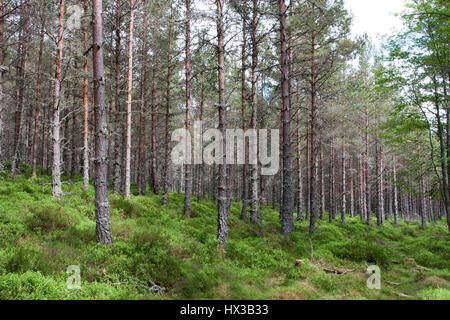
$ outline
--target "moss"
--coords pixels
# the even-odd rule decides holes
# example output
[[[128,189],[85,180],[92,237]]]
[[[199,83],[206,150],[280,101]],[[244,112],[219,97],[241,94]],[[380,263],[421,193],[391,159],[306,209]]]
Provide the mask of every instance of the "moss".
[[[329,245],[330,250],[335,256],[340,258],[358,262],[376,263],[382,266],[387,266],[390,264],[388,250],[377,243],[365,240],[361,240],[351,240],[335,242]]]
[[[423,299],[424,300],[450,300],[450,291],[449,289],[441,288],[429,288],[423,290],[419,292],[419,298]]]
[[[433,223],[423,232],[417,224],[401,223],[396,227],[390,221],[382,228],[368,227],[357,218],[349,219],[346,225],[337,222],[317,221],[317,235],[309,237],[308,222],[296,222],[296,228],[289,240],[280,235],[279,212],[268,207],[261,211],[264,222],[262,227],[239,220],[241,204],[233,204],[230,217],[229,244],[226,251],[221,250],[216,236],[217,210],[214,202],[192,200],[192,219],[186,219],[183,215],[184,195],[170,193],[167,205],[161,205],[161,195],[132,196],[130,202],[117,195],[110,195],[111,221],[114,239],[114,246],[101,246],[96,243],[95,226],[94,191],[92,185],[85,193],[80,175],[75,177],[72,185],[64,185],[64,191],[73,193],[59,200],[51,198],[50,187],[42,193],[42,185],[50,182],[52,177],[40,176],[31,181],[28,168],[23,168],[26,173],[11,181],[5,173],[0,178],[0,299],[329,299],[399,299],[392,291],[401,292],[422,299],[442,299],[447,297],[450,286],[449,237],[444,222]],[[382,265],[382,288],[380,292],[366,289],[365,263]],[[66,289],[68,265],[78,265],[81,269],[82,290]],[[322,268],[332,266],[356,270],[348,275],[327,274]],[[405,258],[414,258],[418,264],[433,270],[420,272],[412,265],[404,263]],[[148,290],[154,283],[166,289],[160,294]],[[304,266],[296,267],[294,262],[299,259],[304,261]],[[401,283],[393,288],[387,281]]]
[[[44,232],[49,232],[55,230],[55,229],[66,230],[70,227],[75,225],[80,222],[79,217],[70,213],[64,208],[56,206],[44,206],[42,207],[37,206],[30,208],[31,215],[27,222],[30,230],[35,231],[38,229]]]

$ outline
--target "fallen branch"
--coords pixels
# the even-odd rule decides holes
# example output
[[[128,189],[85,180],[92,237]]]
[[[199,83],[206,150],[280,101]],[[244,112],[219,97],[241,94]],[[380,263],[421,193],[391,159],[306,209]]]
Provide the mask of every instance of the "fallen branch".
[[[393,291],[392,291],[395,295],[405,298],[414,299],[414,297],[412,296],[397,292]]]
[[[401,284],[402,283],[398,283],[387,281],[386,282],[388,283],[395,286],[400,286]]]
[[[427,271],[431,272],[433,270],[422,266],[417,265],[415,268],[417,270],[421,272],[422,271]]]
[[[149,283],[151,284],[151,287],[149,286],[143,281],[135,277],[134,279],[138,282],[138,285],[146,289],[150,292],[158,294],[161,294],[164,290],[165,292],[165,288],[156,284],[152,279],[149,279]]]
[[[323,268],[324,271],[330,273],[340,274],[342,275],[355,272],[356,269],[344,269],[338,268],[333,265],[331,269],[327,268]]]

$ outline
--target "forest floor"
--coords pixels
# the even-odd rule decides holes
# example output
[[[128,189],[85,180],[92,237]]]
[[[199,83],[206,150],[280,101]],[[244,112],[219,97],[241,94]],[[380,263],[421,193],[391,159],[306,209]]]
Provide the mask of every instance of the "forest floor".
[[[296,228],[289,240],[280,235],[279,213],[271,208],[263,209],[264,227],[256,227],[239,219],[240,204],[234,204],[229,222],[230,231],[227,251],[221,250],[216,238],[216,207],[211,201],[192,201],[192,219],[183,218],[183,195],[170,194],[168,206],[162,206],[160,196],[133,196],[129,202],[116,195],[110,195],[111,220],[115,246],[102,246],[96,243],[95,230],[94,191],[92,185],[87,193],[83,191],[80,176],[63,186],[66,196],[58,200],[52,199],[50,186],[42,186],[51,182],[51,177],[41,175],[35,181],[30,178],[30,169],[26,170],[12,182],[5,171],[0,177],[0,299],[290,299],[450,299],[450,236],[443,221],[422,230],[418,224],[401,222],[397,227],[388,221],[383,228],[369,227],[357,218],[349,218],[348,224],[318,222],[316,235],[310,239],[307,222],[296,222]],[[381,290],[370,290],[367,286],[366,266],[377,264],[381,269]],[[72,264],[81,268],[81,289],[67,289],[68,268]]]

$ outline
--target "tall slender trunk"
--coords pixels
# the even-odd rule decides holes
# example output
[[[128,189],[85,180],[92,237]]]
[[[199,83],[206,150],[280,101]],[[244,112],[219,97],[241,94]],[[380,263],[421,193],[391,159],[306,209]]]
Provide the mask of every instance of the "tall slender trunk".
[[[320,219],[323,221],[326,208],[325,187],[325,174],[324,153],[324,144],[322,139],[321,137],[320,150],[320,164],[321,162],[320,168],[321,174],[320,172],[321,178],[321,204]]]
[[[353,158],[352,154],[350,154],[349,165],[350,165],[349,169],[350,183],[350,214],[353,219],[355,215],[355,198],[354,181],[353,162]]]
[[[121,34],[120,30],[121,26],[121,0],[117,0],[116,5],[116,18],[115,33],[116,37],[115,42],[115,127],[114,144],[115,150],[114,173],[114,193],[118,195],[121,191],[121,186],[122,182],[121,178],[122,174],[121,172],[122,156],[121,132],[122,132],[121,119],[120,94],[120,84],[121,70],[120,66],[121,58]]]
[[[292,108],[293,104],[293,100],[292,99],[294,92],[294,79],[293,74],[294,74],[293,70],[294,62],[294,53],[293,46],[292,37],[290,32],[287,33],[289,39],[288,42],[288,56],[289,84],[289,104]],[[300,139],[299,132],[299,127],[298,125],[297,132],[297,137],[298,141]],[[297,150],[297,156],[302,153]],[[297,121],[298,124],[300,124],[300,119],[298,118]],[[293,192],[293,202],[295,199],[295,195]],[[298,113],[299,118],[300,114],[301,113]],[[297,145],[299,144],[297,140]]]
[[[310,118],[309,116],[305,118],[306,134],[306,186],[306,194],[304,198],[305,198],[305,212],[306,210],[305,219],[309,221],[310,213],[310,189],[311,185],[310,180],[310,167],[311,167],[310,163],[311,159],[310,160],[311,155],[310,130]]]
[[[41,31],[39,51],[38,67],[37,76],[36,94],[35,109],[35,115],[34,132],[32,152],[33,156],[32,167],[32,178],[36,178],[37,154],[37,147],[39,131],[39,123],[40,107],[41,77],[42,65],[43,49],[45,30],[45,22],[42,22]]]
[[[301,133],[301,119],[300,110],[297,115],[297,153],[298,169],[298,177],[297,210],[298,213],[297,220],[302,222],[303,218],[304,207],[303,202],[303,175],[302,156]]]
[[[191,27],[190,29],[191,2],[190,0],[186,0],[186,29],[185,50],[186,58],[185,56],[186,90],[186,132],[189,133],[191,129],[191,63],[191,54],[190,50],[191,42]],[[191,206],[192,184],[192,164],[186,161],[185,168],[185,191],[184,212],[185,216],[189,218],[191,215]],[[187,158],[192,160],[192,153]],[[188,147],[186,151],[193,149]],[[186,143],[188,140],[186,136]]]
[[[344,225],[348,222],[346,221],[347,205],[346,198],[347,194],[347,189],[346,178],[347,180],[346,173],[346,159],[345,138],[346,140],[345,131],[345,122],[342,127],[343,132],[342,153],[342,204],[341,221]]]
[[[380,177],[381,173],[380,166],[379,145],[378,137],[376,137],[375,140],[375,174],[376,180],[375,178],[376,186],[376,201],[375,206],[376,204],[376,210],[377,226],[380,227],[381,225],[381,208],[380,204],[381,200],[380,189]]]
[[[102,0],[92,0],[93,6],[93,24],[93,70],[94,92],[95,120],[95,130],[96,134],[95,143],[95,198],[96,220],[96,233],[97,241],[103,244],[113,244],[110,220],[108,194],[107,169],[108,164],[107,157],[107,113],[105,101],[105,80],[103,50],[103,37]]]
[[[89,112],[88,89],[88,59],[87,55],[84,55],[83,60],[83,73],[84,71],[83,79],[83,187],[84,191],[87,191],[89,187]],[[88,24],[87,19],[84,19],[83,25],[84,37],[84,49],[86,53],[88,49]],[[84,9],[84,13],[87,18],[88,12],[88,0],[83,0]]]
[[[394,200],[393,198],[394,210],[394,224],[397,225],[398,223],[398,215],[399,211],[398,204],[398,189],[397,174],[397,170],[396,159],[394,155],[393,157],[393,186],[394,190],[393,194]]]
[[[335,160],[335,156],[334,158],[335,151],[333,146],[331,146],[330,159],[329,164],[330,162],[330,176],[329,180],[330,182],[329,203],[330,208],[329,209],[329,222],[332,223],[334,219],[335,211]]]
[[[369,116],[368,107],[366,104],[365,109],[365,143],[364,166],[364,174],[365,182],[364,180],[365,190],[365,212],[366,220],[368,225],[371,225],[371,217],[370,196],[369,173],[368,167],[369,157]]]
[[[144,20],[143,27],[144,33],[142,41],[141,55],[142,63],[141,83],[140,94],[140,124],[139,147],[139,153],[138,168],[142,168],[137,170],[138,174],[138,189],[139,195],[144,195],[146,191],[146,185],[145,180],[146,174],[146,131],[147,109],[147,96],[146,92],[147,82],[147,44],[148,14],[148,0],[144,0]]]
[[[247,68],[246,59],[247,42],[246,27],[246,21],[243,17],[242,26],[242,33],[243,41],[242,46],[241,61],[241,106],[242,124],[244,135],[245,136],[247,129],[247,116],[246,107],[247,103],[246,90],[246,72]],[[247,180],[248,162],[249,157],[248,154],[248,147],[246,142],[244,140],[244,162],[242,176],[243,185],[242,186],[242,203],[241,220],[247,220],[248,198],[248,193],[249,189]]]
[[[30,19],[30,11],[31,3],[21,1],[21,25],[22,29],[19,38],[18,61],[17,69],[16,92],[16,101],[15,126],[13,150],[13,157],[10,176],[14,178],[18,166],[19,168],[19,158],[21,137],[23,124],[23,113],[25,102],[25,82],[27,73],[28,45],[30,34],[29,35]]]
[[[130,8],[129,34],[128,53],[128,76],[127,97],[127,101],[126,142],[125,181],[125,197],[128,201],[130,198],[131,171],[131,142],[132,110],[132,105],[133,83],[133,43],[134,21],[134,0],[129,0]]]
[[[72,103],[72,120],[71,143],[71,168],[70,170],[72,179],[78,171],[79,173],[79,151],[78,146],[79,148],[79,143],[78,110],[77,111],[78,104],[76,98],[77,88],[73,88]],[[78,79],[78,61],[79,60],[75,59],[74,64],[74,68],[76,71],[75,77]]]
[[[257,1],[253,0],[251,31],[252,53],[251,78],[251,97],[252,107],[251,126],[252,130],[258,130],[258,100],[257,87],[258,77],[257,73],[258,63],[258,41],[257,37],[258,21],[258,12]],[[252,224],[257,224],[259,221],[258,216],[259,194],[258,186],[259,184],[258,165],[258,161],[250,165],[251,174],[250,197],[251,197],[250,204],[250,220]]]
[[[290,75],[289,71],[288,52],[287,25],[286,21],[287,13],[286,5],[284,0],[279,0],[280,26],[281,62],[282,80],[281,78],[282,95],[282,108],[283,134],[283,193],[281,209],[281,232],[284,236],[289,237],[294,228],[293,207],[293,198],[292,177],[291,173],[292,169],[291,117],[291,112],[289,83]]]
[[[3,146],[4,141],[3,130],[3,121],[2,117],[3,113],[3,70],[4,69],[0,68],[0,163],[4,160],[5,156]],[[3,0],[0,0],[0,66],[4,65],[3,64],[3,29],[4,19],[3,15],[4,11],[3,4]]]
[[[316,178],[315,174],[316,170],[315,166],[316,164],[316,125],[317,109],[316,102],[317,98],[316,85],[316,63],[315,59],[316,41],[316,35],[314,30],[311,36],[311,91],[310,132],[311,153],[310,154],[310,188],[309,190],[310,194],[309,198],[310,204],[310,234],[315,234],[315,223],[317,218],[316,197]],[[314,3],[313,5],[313,13],[314,11]]]
[[[56,71],[55,80],[54,97],[53,120],[53,149],[52,186],[52,193],[53,197],[59,197],[62,195],[61,182],[61,150],[60,127],[60,104],[61,96],[60,98],[61,90],[61,76],[63,53],[64,20],[64,10],[65,0],[60,0],[59,11],[59,19],[58,38],[56,62]]]
[[[419,184],[418,205],[418,209],[419,215],[421,219],[421,224],[422,228],[425,228],[427,223],[426,213],[424,211],[424,192],[422,171],[421,156],[421,146],[419,145],[417,151],[418,149],[418,153],[419,171],[419,179],[418,184]]]
[[[169,127],[170,121],[170,115],[171,93],[171,84],[172,62],[172,51],[173,31],[172,22],[170,20],[169,27],[168,52],[167,69],[167,84],[166,103],[165,126],[165,154],[164,159],[163,186],[163,195],[162,204],[167,204],[168,200],[169,185],[168,181],[169,161],[169,149],[170,137],[169,133],[170,129]],[[173,16],[173,8],[171,4],[171,19],[172,21]]]
[[[201,76],[200,103],[200,111],[199,120],[202,124],[204,117],[205,94],[205,72],[204,68],[201,72]],[[199,184],[199,194],[200,198],[204,198],[207,191],[206,190],[206,186],[205,179],[206,177],[205,168],[204,164],[200,164],[200,172],[198,184]],[[203,141],[201,137],[200,140],[200,145],[203,145]]]
[[[365,182],[364,161],[363,157],[364,158],[363,154],[360,154],[359,164],[360,180],[360,188],[359,192],[360,200],[360,216],[362,222],[366,219],[366,208],[365,199],[366,201],[365,192]]]
[[[445,109],[446,115],[445,131],[446,133],[446,143],[445,147],[446,153],[446,159],[447,159],[445,167],[446,167],[446,171],[447,175],[446,180],[447,190],[447,194],[445,198],[447,199],[446,208],[447,222],[447,226],[450,233],[450,107],[447,102],[447,105]],[[450,81],[450,75],[448,75],[449,79]],[[446,97],[447,99],[447,95],[445,95]],[[439,118],[439,113],[438,116]]]
[[[223,248],[226,248],[228,237],[228,220],[230,213],[230,209],[228,201],[227,181],[228,172],[226,150],[226,135],[227,117],[226,108],[225,85],[225,42],[224,19],[224,10],[225,0],[216,0],[217,12],[217,25],[218,47],[218,70],[219,92],[219,130],[221,131],[223,139],[222,148],[223,155],[222,162],[219,166],[218,207],[218,238]]]
[[[446,134],[444,137],[445,125],[441,120],[441,116],[437,87],[435,78],[434,80],[434,89],[436,112],[437,131],[437,135],[439,140],[440,160],[440,166],[442,171],[441,184],[441,192],[444,204],[445,211],[447,220],[447,225],[450,233],[450,189],[449,182],[448,163],[446,160],[447,149],[446,151],[447,144],[445,142]],[[448,109],[450,108],[446,108],[447,124],[447,129],[448,127],[449,116]]]
[[[385,224],[385,209],[384,188],[384,171],[383,152],[383,148],[381,144],[380,145],[379,159],[380,165],[379,186],[379,195],[380,193],[379,202],[379,213],[381,222],[381,226]]]
[[[70,123],[69,118],[70,112],[68,106],[69,99],[70,93],[74,89],[68,89],[66,95],[61,97],[65,100],[60,102],[60,104],[63,108],[63,113],[61,122],[62,124],[61,131],[62,129],[61,136],[61,142],[60,142],[62,150],[62,163],[63,173],[67,178],[69,173],[70,167],[70,147],[68,142],[70,133],[69,132],[69,125]]]
[[[156,35],[153,40],[154,44],[152,67],[152,90],[151,113],[151,121],[152,125],[151,130],[151,188],[155,194],[159,194],[159,188],[157,176],[157,149],[156,128],[157,122],[156,107],[157,101],[156,97],[157,89],[157,57],[158,51],[157,44],[157,40]]]

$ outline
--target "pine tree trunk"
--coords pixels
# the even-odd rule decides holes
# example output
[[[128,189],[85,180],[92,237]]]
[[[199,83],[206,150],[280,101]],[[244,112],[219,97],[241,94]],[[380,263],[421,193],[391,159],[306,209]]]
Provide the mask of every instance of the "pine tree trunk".
[[[72,97],[72,128],[71,135],[72,139],[71,144],[72,144],[71,157],[71,178],[73,178],[77,172],[79,172],[79,143],[78,111],[77,108],[78,107],[76,99],[76,90],[74,87],[74,93]],[[77,60],[75,58],[75,64],[74,66],[75,70],[78,70]],[[78,78],[78,74],[76,71],[76,78]]]
[[[303,207],[303,176],[302,157],[301,134],[301,119],[300,112],[299,110],[297,117],[297,150],[298,172],[298,180],[297,209],[298,214],[297,218],[298,222],[303,220],[304,205]]]
[[[363,154],[360,154],[359,164],[360,180],[360,189],[359,193],[360,199],[360,216],[362,222],[366,219],[366,210],[365,198],[366,200],[365,193],[365,180],[364,165]]]
[[[329,201],[330,205],[329,216],[329,222],[332,223],[335,217],[335,160],[334,154],[335,152],[334,147],[331,147],[330,158],[330,187],[330,194],[329,192],[330,197]]]
[[[258,51],[257,32],[258,24],[257,1],[253,0],[251,30],[252,54],[251,77],[252,86],[251,89],[252,113],[251,120],[251,128],[254,130],[258,130],[258,103],[257,84],[258,78],[257,74],[258,62]],[[258,187],[259,183],[258,166],[258,160],[250,166],[251,173],[250,197],[251,197],[250,204],[250,220],[252,224],[258,224],[259,220],[258,216],[259,196],[259,192]]]
[[[347,194],[347,189],[346,178],[347,180],[346,173],[346,162],[345,135],[345,123],[342,127],[343,132],[342,159],[342,204],[341,221],[344,225],[348,222],[346,220],[347,206],[346,198]]]
[[[93,6],[93,24],[93,70],[94,92],[95,122],[95,130],[96,134],[95,143],[95,198],[96,220],[96,233],[97,241],[103,244],[111,244],[113,243],[110,221],[108,194],[107,167],[108,165],[107,158],[107,113],[105,101],[105,79],[103,53],[103,37],[102,0],[92,0]]]
[[[156,195],[159,194],[159,189],[157,175],[157,149],[156,128],[157,122],[156,107],[157,101],[156,96],[157,82],[157,52],[158,50],[157,45],[157,41],[156,36],[154,40],[154,45],[152,67],[152,90],[151,113],[151,121],[152,125],[151,130],[151,188]]]
[[[306,132],[306,190],[305,205],[305,209],[306,213],[305,218],[307,221],[310,217],[310,194],[311,194],[310,190],[311,186],[310,179],[311,170],[310,172],[311,164],[310,166],[311,156],[311,147],[310,138],[311,140],[310,131],[310,115],[306,121],[305,120]]]
[[[142,42],[141,54],[142,64],[141,82],[140,95],[140,124],[139,147],[138,174],[138,189],[139,195],[144,195],[146,191],[146,183],[145,179],[146,165],[146,130],[147,108],[147,47],[147,32],[144,31]],[[143,30],[148,30],[148,0],[144,0],[144,15]]]
[[[84,71],[83,79],[83,187],[84,191],[87,191],[89,187],[89,112],[88,89],[88,59],[87,55],[84,55],[83,60],[83,73]],[[84,49],[86,53],[88,49],[88,23],[86,18],[83,23],[84,39]],[[84,13],[87,18],[88,12],[88,0],[83,0],[84,9]]]
[[[311,145],[310,162],[310,194],[309,198],[310,204],[310,234],[315,234],[315,224],[317,217],[316,196],[317,198],[316,189],[316,175],[315,177],[316,169],[316,126],[317,108],[316,104],[317,100],[316,81],[316,63],[315,59],[316,43],[316,35],[314,30],[311,36],[311,99],[310,122],[310,141]],[[313,13],[314,11],[314,3],[313,5]]]
[[[121,25],[121,0],[117,0],[116,5],[116,19],[115,32],[116,36],[115,43],[115,121],[114,144],[115,151],[114,172],[114,194],[120,194],[122,181],[121,179],[122,175],[121,171],[122,157],[123,153],[120,151],[123,150],[121,142],[122,133],[121,118],[120,95],[120,83],[121,71],[120,67],[121,57],[121,35],[120,31]]]
[[[3,118],[2,120],[3,112],[3,71],[4,70],[0,69],[0,164],[1,164],[5,157],[5,151],[3,148],[4,139],[3,130],[4,132],[3,125]],[[0,0],[0,66],[4,65],[3,64],[3,29],[4,19],[3,15],[4,11],[3,4],[3,0]]]
[[[367,224],[367,225],[371,225],[371,216],[370,197],[369,174],[368,166],[369,156],[369,117],[368,108],[366,104],[365,111],[365,145],[364,168],[364,175],[365,179],[364,183],[365,187],[365,213]]]
[[[384,188],[384,175],[383,150],[382,145],[380,145],[380,155],[379,153],[380,161],[380,174],[379,181],[380,188],[379,186],[380,192],[379,205],[380,213],[379,211],[381,221],[381,225],[385,225],[385,209]]]
[[[375,179],[376,187],[376,195],[375,193],[376,199],[376,210],[377,226],[380,227],[381,225],[381,216],[380,201],[381,203],[380,196],[380,172],[379,149],[378,138],[376,138],[375,143],[375,173],[376,181]]]
[[[201,90],[200,97],[201,95],[200,104],[200,111],[199,120],[202,124],[204,117],[205,95],[205,72],[204,68],[201,72]],[[198,181],[199,187],[199,197],[203,199],[205,196],[207,191],[206,190],[206,186],[205,179],[207,175],[205,172],[205,167],[203,163],[200,166],[200,173]],[[203,145],[203,141],[201,137],[200,141],[200,145]]]
[[[68,104],[70,93],[73,89],[70,89],[63,92],[68,92],[65,96],[61,94],[61,99],[65,99],[59,102],[62,107],[61,109],[64,110],[61,130],[62,130],[61,135],[60,146],[62,150],[62,154],[63,158],[62,163],[63,173],[67,178],[69,173],[70,167],[70,153],[68,141],[69,141],[69,125],[70,123],[69,118],[70,112],[68,109]]]
[[[39,130],[40,102],[41,104],[40,97],[41,87],[42,65],[43,49],[45,30],[45,22],[42,22],[40,37],[39,55],[38,64],[37,78],[36,91],[35,112],[35,116],[34,131],[32,152],[33,156],[32,167],[32,178],[36,178],[37,156],[37,149]],[[1,77],[0,80],[1,82]]]
[[[287,18],[287,8],[284,0],[279,0],[280,26],[281,61],[282,80],[281,78],[282,96],[283,146],[283,195],[280,216],[281,214],[281,232],[284,236],[289,237],[294,228],[293,207],[293,198],[292,177],[291,173],[292,169],[292,152],[291,129],[291,112],[289,82],[290,77],[288,61],[288,46],[286,16]]]
[[[163,185],[163,195],[162,204],[167,204],[168,202],[169,182],[168,184],[169,162],[169,150],[170,136],[169,132],[170,130],[169,126],[170,122],[170,115],[171,93],[171,84],[172,62],[172,49],[173,33],[172,20],[169,26],[168,53],[167,68],[167,87],[166,102],[165,125],[165,148],[164,165],[164,169],[163,176],[164,174]],[[173,17],[173,8],[171,4],[171,21]]]
[[[61,76],[63,53],[64,20],[64,10],[65,0],[60,0],[59,11],[59,19],[58,38],[56,62],[56,71],[55,80],[54,97],[53,120],[53,156],[52,179],[52,193],[53,197],[62,197],[61,180],[61,150],[60,127],[60,120],[61,80]]]
[[[131,171],[131,142],[132,110],[132,104],[133,82],[133,43],[134,21],[134,0],[129,0],[130,8],[129,34],[128,53],[128,76],[127,97],[127,101],[126,142],[126,150],[125,173],[125,199],[130,200]]]
[[[191,41],[190,19],[191,11],[191,0],[186,0],[186,32],[185,51],[186,55],[185,59],[186,85],[186,132],[190,134],[191,126],[191,114],[190,116],[191,108],[191,55],[190,51]],[[184,213],[186,217],[190,218],[191,214],[191,206],[192,184],[192,164],[186,161],[185,168],[185,194],[184,209]],[[186,157],[192,160],[192,153]],[[193,149],[188,147],[186,151]],[[188,142],[187,136],[185,141]]]
[[[31,4],[22,0],[21,3],[21,25],[22,29],[19,37],[17,74],[16,85],[16,102],[15,125],[13,151],[13,161],[12,159],[10,178],[15,178],[16,170],[20,166],[19,161],[20,146],[23,123],[23,113],[25,101],[25,91],[27,71],[28,50],[30,18],[30,10]]]
[[[393,194],[394,200],[393,202],[394,206],[394,224],[397,225],[398,223],[398,216],[399,212],[398,203],[398,188],[396,163],[396,159],[394,155],[393,160],[393,184],[394,190]]]
[[[353,162],[353,158],[352,154],[350,154],[349,165],[350,165],[349,169],[350,181],[350,214],[353,219],[355,216],[355,198],[354,181]]]
[[[324,154],[324,145],[322,140],[320,143],[320,160],[321,166],[320,164],[321,180],[321,204],[320,219],[323,221],[326,208],[325,188],[325,173]]]
[[[247,39],[246,32],[246,22],[243,17],[242,28],[242,33],[243,41],[242,45],[241,62],[241,103],[242,125],[244,134],[245,137],[247,130],[247,117],[246,106],[247,102],[246,91],[246,72],[247,68],[246,59]],[[242,186],[242,201],[241,220],[247,220],[248,200],[248,196],[249,190],[247,178],[248,164],[249,155],[248,157],[248,146],[245,140],[244,143],[244,162],[242,176],[243,185]]]
[[[225,42],[224,19],[224,0],[216,0],[217,12],[217,25],[218,47],[218,70],[219,92],[219,130],[222,132],[223,142],[222,148],[223,154],[222,162],[219,166],[218,207],[218,238],[222,247],[226,248],[228,237],[228,229],[229,207],[227,195],[227,178],[228,172],[226,150],[226,134],[227,118],[226,109],[225,86]]]
[[[426,214],[424,211],[424,197],[423,184],[424,186],[422,173],[421,156],[421,147],[419,144],[418,149],[418,161],[420,166],[419,169],[419,184],[418,205],[418,209],[419,215],[421,219],[421,225],[423,229],[426,228],[427,223]]]

